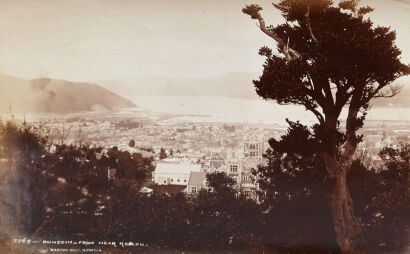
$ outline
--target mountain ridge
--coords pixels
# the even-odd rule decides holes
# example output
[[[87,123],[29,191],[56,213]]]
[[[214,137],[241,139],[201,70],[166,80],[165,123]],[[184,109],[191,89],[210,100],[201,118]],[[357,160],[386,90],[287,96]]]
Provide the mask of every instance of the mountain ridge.
[[[262,100],[262,98],[256,94],[255,88],[251,80],[259,79],[259,74],[247,72],[235,72],[209,78],[169,78],[161,76],[151,76],[126,79],[122,79],[101,81],[97,82],[102,86],[123,96],[131,96],[135,95],[150,96],[203,96],[226,97],[248,99],[255,99]],[[371,101],[371,104],[376,107],[410,107],[410,77],[404,77],[394,82],[403,85],[400,93],[391,98],[378,98]]]
[[[10,110],[14,112],[39,113],[71,113],[89,111],[111,110],[119,108],[130,107],[134,107],[135,104],[107,89],[97,85],[83,82],[73,82],[65,80],[48,78],[26,79],[19,78],[0,73],[0,112],[9,112]]]

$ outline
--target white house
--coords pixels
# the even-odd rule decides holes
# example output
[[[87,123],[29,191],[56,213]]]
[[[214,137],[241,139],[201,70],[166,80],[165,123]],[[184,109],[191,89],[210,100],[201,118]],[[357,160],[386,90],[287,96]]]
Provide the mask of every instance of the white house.
[[[188,183],[186,191],[187,194],[195,195],[199,193],[200,190],[205,189],[205,190],[208,189],[208,186],[206,178],[206,173],[204,172],[191,172]]]
[[[155,184],[162,185],[187,185],[189,178],[191,172],[200,172],[202,166],[201,164],[183,163],[172,163],[158,162],[154,171],[152,174],[152,179]]]

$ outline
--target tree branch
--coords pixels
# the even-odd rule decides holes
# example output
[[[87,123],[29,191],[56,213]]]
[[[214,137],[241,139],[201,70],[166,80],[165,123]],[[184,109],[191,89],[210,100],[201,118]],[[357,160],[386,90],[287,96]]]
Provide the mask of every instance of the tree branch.
[[[312,74],[307,74],[308,78],[311,84],[312,87],[313,85],[313,90],[312,90],[305,88],[308,90],[307,93],[309,95],[322,107],[322,109],[326,111],[326,105],[327,105],[325,96],[321,93],[322,87],[316,76],[314,77],[310,75]]]
[[[385,91],[382,91],[383,88],[387,86],[379,85],[375,90],[375,91],[369,94],[367,99],[368,101],[372,98],[389,98],[393,97],[399,93],[401,89],[401,86],[397,85],[390,85],[389,90],[389,92]]]
[[[339,115],[344,106],[349,100],[352,94],[352,92],[347,92],[348,88],[346,85],[342,86],[343,85],[340,85],[337,90],[336,95],[335,108],[336,112],[339,112]]]
[[[328,80],[323,80],[322,88],[324,91],[326,96],[325,99],[329,106],[330,107],[334,107],[335,103],[333,97],[330,87],[330,84]]]
[[[310,5],[307,5],[307,10],[306,15],[305,13],[308,29],[309,33],[313,41],[317,44],[319,44],[319,43],[313,32],[311,27],[310,16]]]
[[[357,116],[359,112],[360,108],[362,104],[361,102],[362,92],[363,88],[356,88],[351,101],[346,122],[346,142],[344,147],[345,149],[342,156],[341,161],[342,165],[350,165],[358,143],[357,136],[356,137],[357,123],[358,119]],[[346,168],[345,166],[341,168]]]
[[[302,57],[297,51],[289,47],[289,44],[284,42],[284,40],[267,28],[264,20],[260,14],[259,11],[263,9],[258,5],[247,5],[242,11],[246,14],[251,16],[252,19],[257,19],[259,22],[259,26],[260,30],[277,42],[280,49],[285,56],[288,62],[289,62],[295,59],[301,59]]]
[[[308,103],[304,104],[305,108],[310,111],[314,114],[315,114],[315,115],[318,120],[320,124],[324,124],[324,118],[322,114],[309,103],[307,102]]]

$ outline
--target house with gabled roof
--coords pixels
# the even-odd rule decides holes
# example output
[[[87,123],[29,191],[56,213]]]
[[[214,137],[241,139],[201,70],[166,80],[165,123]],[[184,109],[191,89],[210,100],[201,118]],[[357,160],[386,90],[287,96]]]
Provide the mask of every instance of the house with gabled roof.
[[[226,171],[225,159],[226,155],[225,153],[217,151],[213,152],[211,152],[210,160],[210,170],[213,171]]]
[[[200,172],[202,168],[202,164],[184,163],[174,163],[158,162],[152,175],[152,180],[155,184],[162,185],[187,185],[189,178],[191,172]]]
[[[207,183],[206,174],[205,172],[191,172],[190,175],[186,191],[187,194],[194,195],[198,194],[200,190],[206,190],[209,188]]]

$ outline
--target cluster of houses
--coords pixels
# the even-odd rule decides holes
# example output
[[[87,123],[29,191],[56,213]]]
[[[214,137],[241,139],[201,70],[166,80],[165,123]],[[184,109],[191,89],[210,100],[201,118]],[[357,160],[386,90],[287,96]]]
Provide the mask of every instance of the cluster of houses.
[[[256,199],[256,195],[257,185],[252,174],[252,169],[263,163],[264,141],[260,138],[253,138],[245,140],[240,148],[227,148],[216,151],[208,152],[202,159],[194,160],[187,158],[181,158],[175,157],[162,160],[156,163],[156,167],[152,175],[152,182],[156,185],[176,185],[185,187],[183,190],[186,194],[193,195],[197,194],[200,190],[209,188],[206,178],[207,173],[222,172],[232,178],[235,184],[235,188],[239,189],[242,194],[250,198]]]

